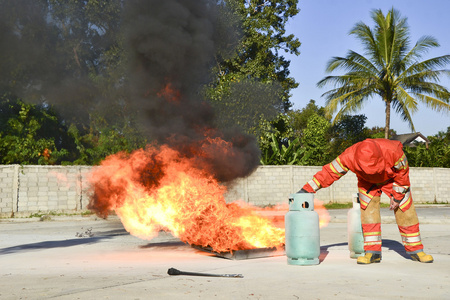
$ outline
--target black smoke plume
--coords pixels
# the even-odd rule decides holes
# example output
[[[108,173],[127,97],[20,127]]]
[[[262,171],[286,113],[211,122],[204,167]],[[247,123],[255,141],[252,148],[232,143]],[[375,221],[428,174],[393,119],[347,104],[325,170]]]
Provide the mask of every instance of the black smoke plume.
[[[226,153],[219,151],[210,151],[208,157],[199,157],[199,164],[210,171],[219,181],[228,181],[249,175],[259,163],[259,151],[254,138],[236,130],[218,130],[215,126],[215,115],[210,105],[202,99],[200,92],[201,87],[208,82],[211,68],[214,62],[214,56],[218,49],[217,31],[222,30],[223,23],[219,22],[217,6],[214,1],[202,0],[167,0],[163,1],[153,0],[151,1],[129,1],[125,8],[124,19],[125,41],[130,57],[129,89],[133,105],[141,111],[140,117],[145,130],[150,137],[157,140],[161,143],[168,144],[189,157],[194,156],[199,147],[204,147],[204,140],[206,135],[210,138],[220,137],[232,144],[232,150]]]
[[[160,144],[167,144],[189,158],[195,157],[201,147],[206,155],[198,157],[198,167],[206,169],[220,181],[225,182],[249,175],[259,163],[259,150],[254,138],[230,127],[220,131],[216,126],[216,115],[208,102],[202,97],[201,88],[211,80],[211,70],[219,53],[233,53],[232,47],[225,48],[221,46],[237,44],[230,37],[235,37],[236,25],[235,19],[225,23],[216,0],[110,0],[118,8],[99,18],[88,14],[86,3],[82,1],[38,1],[16,0],[12,1],[0,1],[0,91],[16,95],[24,100],[54,105],[69,124],[73,122],[86,126],[96,112],[101,111],[108,121],[122,118],[122,111],[135,115],[148,141],[156,141]],[[108,81],[111,74],[102,74],[102,51],[111,50],[112,45],[123,46],[127,64],[126,72],[119,68],[116,74],[124,74],[122,79],[113,78],[117,83],[105,93],[104,83],[98,84],[99,80]],[[206,141],[220,137],[230,144],[230,151],[219,151]],[[92,80],[92,73],[99,76]],[[234,28],[227,28],[230,23]]]

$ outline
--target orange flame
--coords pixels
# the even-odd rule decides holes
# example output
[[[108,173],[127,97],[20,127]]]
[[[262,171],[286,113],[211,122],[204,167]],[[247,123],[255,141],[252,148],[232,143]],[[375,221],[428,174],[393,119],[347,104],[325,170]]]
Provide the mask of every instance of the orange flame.
[[[189,149],[190,156],[183,156],[176,150],[166,145],[158,147],[152,146],[134,152],[130,154],[120,153],[107,157],[91,174],[91,181],[94,193],[88,208],[96,211],[98,215],[105,217],[113,210],[119,216],[126,230],[137,237],[149,240],[157,236],[160,230],[169,231],[183,242],[204,247],[210,247],[217,252],[225,252],[248,249],[283,246],[285,241],[284,230],[284,216],[288,209],[288,204],[262,209],[240,202],[226,203],[224,195],[228,191],[211,175],[214,170],[205,161],[232,151],[232,144],[218,137],[210,138],[215,134],[206,130],[204,139],[184,146],[184,150]],[[319,215],[321,228],[330,222],[328,213],[320,201],[315,200],[315,209]]]
[[[260,214],[269,217],[273,222],[276,226],[284,228],[284,216],[289,210],[289,206],[286,202],[282,204],[278,204],[274,206],[265,208],[253,208]],[[323,201],[314,198],[314,211],[316,211],[319,217],[319,228],[326,227],[329,223],[331,218],[327,210],[324,206]]]
[[[173,88],[171,83],[167,83],[165,87],[160,91],[157,94],[157,96],[165,99],[170,102],[178,102],[180,99],[180,92],[177,90]]]
[[[319,226],[320,228],[325,227],[328,225],[331,218],[328,212],[324,206],[323,203],[324,202],[317,199],[314,199],[314,210],[318,213],[319,217]]]
[[[206,172],[195,167],[195,158],[182,157],[178,152],[166,146],[156,147],[149,147],[145,150],[138,150],[127,156],[121,153],[110,156],[103,161],[100,167],[93,171],[91,178],[95,191],[95,203],[91,203],[90,207],[107,215],[106,210],[114,210],[120,218],[127,231],[140,238],[149,240],[156,236],[160,230],[169,231],[183,242],[204,247],[210,246],[214,251],[220,252],[267,247],[278,247],[284,245],[284,229],[276,227],[271,220],[258,214],[252,206],[239,203],[226,203],[224,196],[227,190]],[[208,143],[215,143],[218,147],[223,145],[223,139],[212,139]],[[206,152],[211,150],[209,146]]]

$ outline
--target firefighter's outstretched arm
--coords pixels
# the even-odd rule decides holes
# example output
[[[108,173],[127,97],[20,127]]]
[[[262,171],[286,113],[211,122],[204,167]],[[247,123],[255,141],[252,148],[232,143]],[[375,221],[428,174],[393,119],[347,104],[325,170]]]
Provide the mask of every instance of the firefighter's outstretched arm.
[[[321,171],[317,172],[309,182],[304,185],[302,189],[310,193],[315,193],[320,189],[329,186],[338,180],[348,172],[348,169],[345,164],[342,155],[338,157],[330,163],[323,166]]]

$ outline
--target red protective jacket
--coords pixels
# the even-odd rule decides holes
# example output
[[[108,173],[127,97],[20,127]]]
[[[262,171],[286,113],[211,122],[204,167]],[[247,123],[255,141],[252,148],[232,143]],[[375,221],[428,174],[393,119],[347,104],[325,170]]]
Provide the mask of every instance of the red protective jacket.
[[[348,148],[332,162],[324,166],[321,171],[317,172],[313,177],[314,178],[302,187],[307,191],[313,193],[322,188],[330,186],[334,181],[338,180],[350,170],[357,175],[358,181],[359,196],[362,208],[365,209],[370,201],[375,196],[380,196],[383,191],[389,198],[393,197],[397,200],[401,200],[399,207],[402,211],[406,211],[410,207],[412,202],[410,190],[409,169],[408,163],[400,142],[384,139],[366,139],[366,140],[355,144]]]

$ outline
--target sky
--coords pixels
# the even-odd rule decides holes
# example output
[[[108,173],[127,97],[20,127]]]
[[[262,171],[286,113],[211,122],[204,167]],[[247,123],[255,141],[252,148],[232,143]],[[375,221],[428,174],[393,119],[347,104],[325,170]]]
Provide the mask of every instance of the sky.
[[[300,0],[298,5],[300,12],[294,18],[290,19],[286,27],[287,33],[295,35],[301,43],[299,56],[282,53],[291,63],[289,69],[293,78],[301,85],[297,88],[291,91],[292,97],[293,109],[303,109],[311,98],[320,106],[325,106],[325,100],[321,95],[333,87],[331,86],[319,88],[315,85],[324,77],[330,75],[342,75],[344,71],[336,71],[332,73],[325,72],[327,62],[334,56],[345,56],[349,50],[364,54],[361,44],[354,36],[349,35],[350,30],[357,22],[361,21],[373,28],[374,24],[370,12],[375,9],[380,9],[386,14],[393,6],[402,16],[407,18],[410,31],[411,44],[415,44],[421,36],[433,36],[439,43],[441,47],[432,48],[421,60],[450,54],[450,19],[447,14],[450,10],[450,0]],[[450,113],[437,112],[420,103],[419,109],[412,117],[416,131],[426,136],[434,135],[441,131],[446,132],[450,124]],[[370,128],[376,126],[385,127],[385,105],[378,96],[368,100],[367,104],[357,114],[364,114],[367,118],[365,125]],[[401,116],[391,109],[391,117],[390,128],[401,134],[412,132],[407,122],[402,121]],[[450,78],[442,77],[440,83],[450,90]],[[445,68],[450,70],[450,64]]]

